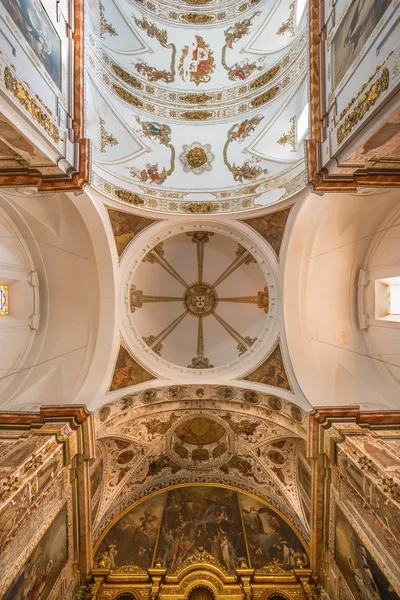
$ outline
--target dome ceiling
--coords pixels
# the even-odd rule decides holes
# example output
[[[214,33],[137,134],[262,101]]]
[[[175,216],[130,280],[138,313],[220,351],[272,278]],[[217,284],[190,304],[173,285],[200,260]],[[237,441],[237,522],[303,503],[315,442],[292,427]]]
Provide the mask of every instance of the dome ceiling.
[[[261,269],[253,256],[243,246],[221,234],[207,231],[190,231],[172,237],[155,247],[144,258],[134,273],[130,286],[130,309],[132,325],[145,344],[156,354],[171,363],[192,369],[208,369],[229,363],[247,352],[262,334],[268,319],[269,297],[267,282]]]
[[[100,7],[100,20],[94,18],[88,40],[88,101],[92,108],[88,118],[88,132],[94,143],[92,186],[110,197],[148,209],[169,212],[233,212],[272,203],[303,187],[303,148],[297,122],[306,104],[306,32],[301,22],[296,22],[294,4],[288,0],[249,2],[193,0],[145,3],[126,0],[104,0]]]

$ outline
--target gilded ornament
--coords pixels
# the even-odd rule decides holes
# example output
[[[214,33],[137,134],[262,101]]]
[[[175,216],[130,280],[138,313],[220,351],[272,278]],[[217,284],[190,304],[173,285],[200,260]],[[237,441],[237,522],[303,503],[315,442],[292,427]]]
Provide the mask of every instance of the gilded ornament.
[[[101,1],[100,3],[99,1],[100,23],[100,38],[104,39],[105,38],[105,34],[107,34],[113,37],[118,36],[118,34],[114,27],[106,20],[104,13],[104,6]]]
[[[211,153],[209,144],[202,146],[199,142],[195,142],[189,146],[185,144],[182,149],[182,153],[180,155],[180,159],[183,165],[183,169],[186,173],[190,171],[196,174],[200,174],[206,171],[210,171],[212,167],[211,164],[214,159],[214,154]]]
[[[114,92],[123,100],[129,104],[136,107],[143,107],[143,102],[138,98],[126,90],[121,86],[116,84],[113,84],[112,89],[113,87]]]
[[[136,89],[143,89],[143,84],[141,83],[134,77],[118,65],[114,63],[112,63],[111,67],[114,73],[127,84],[130,85]]]
[[[262,94],[253,99],[250,103],[250,107],[254,108],[262,106],[271,100],[277,95],[280,90],[280,86],[275,86],[270,89],[266,91]]]
[[[195,13],[191,13],[181,14],[180,16],[181,20],[183,20],[188,23],[202,25],[206,24],[214,20],[214,16],[202,13]]]
[[[183,302],[186,309],[192,316],[199,317],[206,317],[212,314],[215,310],[218,303],[218,297],[214,288],[209,284],[202,282],[196,282],[188,287],[185,291],[183,298]]]
[[[290,119],[291,126],[290,130],[287,134],[283,134],[278,140],[277,143],[283,146],[288,144],[292,147],[291,152],[295,152],[296,150],[296,116],[295,116]]]
[[[179,100],[186,103],[191,104],[204,104],[213,99],[213,95],[207,94],[203,92],[204,93],[191,93],[183,94],[179,96]]]
[[[35,99],[19,81],[12,75],[11,70],[7,67],[4,68],[4,81],[6,89],[11,92],[21,105],[55,142],[57,143],[61,140],[58,127],[52,123],[51,119],[40,107],[38,103]]]
[[[282,35],[286,33],[287,32],[289,32],[292,38],[295,34],[295,2],[293,2],[289,7],[290,12],[289,17],[279,28],[277,32],[277,35]]]
[[[114,195],[123,201],[137,206],[146,204],[145,203],[145,201],[136,194],[119,188],[118,189],[114,189]]]
[[[207,111],[203,111],[197,110],[199,111],[187,111],[179,113],[179,117],[185,120],[200,121],[205,121],[210,119],[213,118],[214,114],[213,112]]]
[[[106,146],[110,145],[111,146],[115,146],[119,144],[119,143],[113,135],[106,132],[104,125],[105,125],[105,121],[100,117],[100,130],[101,134],[100,151],[102,153],[106,152]]]
[[[389,71],[386,67],[379,78],[369,89],[360,99],[356,108],[351,111],[337,130],[337,143],[341,144],[344,140],[358,124],[375,104],[378,99],[389,87]]]
[[[281,65],[276,65],[258,77],[250,84],[249,89],[258,89],[262,87],[268,83],[277,75],[281,68]]]
[[[209,359],[208,359],[204,357],[194,357],[193,359],[192,357],[192,362],[188,367],[188,368],[197,369],[205,369],[214,368],[214,365],[210,364]]]
[[[183,203],[181,207],[186,212],[194,214],[201,214],[210,213],[218,211],[218,204],[214,204],[209,202],[192,202],[190,203]]]
[[[182,0],[187,4],[195,6],[200,6],[209,4],[212,0]]]

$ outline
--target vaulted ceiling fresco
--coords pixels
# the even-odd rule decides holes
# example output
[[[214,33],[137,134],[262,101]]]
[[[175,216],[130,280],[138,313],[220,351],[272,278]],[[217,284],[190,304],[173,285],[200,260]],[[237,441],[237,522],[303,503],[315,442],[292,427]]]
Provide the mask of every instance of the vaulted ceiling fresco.
[[[152,492],[183,483],[216,483],[232,486],[257,495],[281,512],[304,537],[308,539],[309,481],[309,467],[304,457],[307,420],[307,414],[297,406],[275,395],[262,394],[249,389],[226,386],[198,386],[192,385],[150,389],[122,397],[107,404],[96,412],[97,459],[91,470],[92,503],[94,519],[94,541],[98,540],[110,523],[134,502]]]
[[[88,75],[87,98],[91,109],[88,120],[88,131],[93,142],[93,186],[112,198],[148,209],[166,212],[235,212],[273,203],[303,187],[304,154],[299,119],[307,104],[306,81],[306,37],[305,20],[290,0],[237,2],[227,1],[148,2],[103,0],[88,18],[88,42],[87,47]]]

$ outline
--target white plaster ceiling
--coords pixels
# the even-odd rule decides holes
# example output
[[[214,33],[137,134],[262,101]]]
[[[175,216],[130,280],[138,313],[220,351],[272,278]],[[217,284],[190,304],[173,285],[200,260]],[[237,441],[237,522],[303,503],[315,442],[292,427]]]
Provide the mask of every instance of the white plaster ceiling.
[[[223,235],[211,232],[194,230],[179,234],[168,239],[146,255],[131,279],[131,322],[139,335],[153,351],[167,361],[183,367],[211,368],[229,363],[244,355],[262,333],[268,318],[268,301],[267,282],[262,270],[254,258],[243,246]]]
[[[142,200],[141,207],[164,212],[194,212],[190,202],[209,202],[213,212],[234,212],[272,203],[303,187],[303,144],[296,134],[296,121],[306,105],[306,42],[305,19],[296,22],[295,5],[288,0],[275,0],[239,3],[230,1],[195,3],[160,2],[142,3],[125,0],[103,0],[101,9],[94,6],[88,18],[87,69],[88,134],[93,142],[93,186],[113,199],[119,189],[138,194]],[[187,155],[194,144],[198,148],[197,161]]]

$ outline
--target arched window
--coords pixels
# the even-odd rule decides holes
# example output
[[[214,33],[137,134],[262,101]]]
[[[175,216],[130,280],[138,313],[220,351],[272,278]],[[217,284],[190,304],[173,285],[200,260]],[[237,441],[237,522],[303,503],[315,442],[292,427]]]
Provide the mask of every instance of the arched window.
[[[128,592],[125,592],[118,596],[117,596],[116,600],[136,600],[136,598],[133,594]]]
[[[189,594],[188,599],[189,600],[214,600],[215,596],[211,589],[205,586],[201,585],[199,585],[192,589]]]

